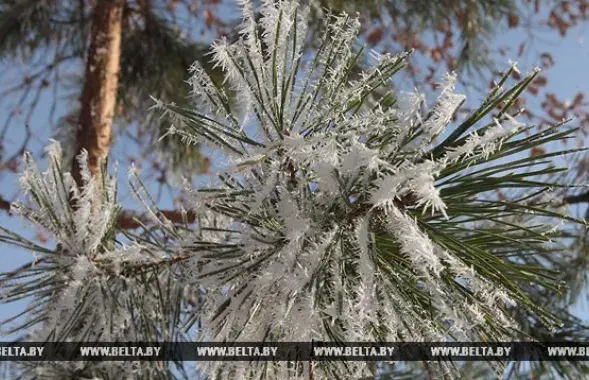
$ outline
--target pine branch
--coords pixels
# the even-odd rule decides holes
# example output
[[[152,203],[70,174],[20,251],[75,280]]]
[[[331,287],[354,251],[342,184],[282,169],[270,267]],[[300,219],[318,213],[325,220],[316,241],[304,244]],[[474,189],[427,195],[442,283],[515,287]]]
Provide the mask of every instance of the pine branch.
[[[119,228],[123,230],[128,230],[140,228],[143,225],[148,225],[153,223],[146,213],[141,213],[131,210],[124,210],[119,214],[118,223]],[[196,218],[196,213],[189,211],[183,216],[183,212],[176,210],[161,210],[162,215],[175,224],[186,223],[191,224],[195,222]],[[0,197],[0,210],[6,211],[10,215],[11,202],[8,201]]]
[[[561,329],[568,316],[552,300],[561,299],[561,277],[555,274],[567,252],[564,246],[574,231],[563,230],[566,222],[587,223],[554,210],[552,188],[568,188],[568,184],[551,181],[552,175],[566,170],[552,165],[552,157],[575,153],[576,149],[522,157],[521,153],[575,136],[576,129],[523,127],[508,111],[537,73],[533,72],[513,86],[498,85],[478,109],[457,126],[451,121],[466,97],[455,92],[457,75],[445,75],[434,106],[426,107],[426,94],[400,95],[394,105],[388,101],[397,97],[387,83],[405,64],[406,55],[372,54],[375,62],[356,76],[357,63],[364,50],[355,51],[361,29],[360,21],[345,15],[326,18],[326,31],[314,57],[303,54],[309,10],[295,1],[263,2],[260,23],[256,21],[252,3],[246,0],[240,41],[213,43],[212,63],[224,71],[228,86],[240,95],[234,102],[198,62],[191,69],[191,96],[207,109],[205,113],[156,100],[156,106],[172,119],[173,125],[165,136],[178,135],[182,141],[208,144],[227,157],[229,165],[211,184],[194,189],[187,185],[189,207],[200,216],[194,230],[176,228],[169,223],[195,222],[196,214],[161,211],[134,168],[129,172],[131,188],[148,213],[122,211],[117,195],[117,176],[91,176],[86,149],[77,157],[85,183],[81,185],[62,169],[62,149],[56,141],[48,148],[49,168],[42,173],[28,154],[20,183],[32,206],[21,206],[18,213],[45,229],[62,248],[51,252],[6,229],[0,240],[51,256],[51,265],[24,269],[3,285],[3,303],[35,296],[33,319],[15,332],[37,325],[52,339],[124,341],[130,337],[151,341],[181,338],[226,341],[288,341],[388,341],[446,339],[501,341],[543,337],[533,326]],[[215,361],[201,370],[212,379],[235,378],[239,370],[253,378],[345,378],[375,375],[374,367],[363,363],[316,363],[309,375],[288,364],[242,368]],[[146,228],[145,233],[117,238],[120,228]],[[441,365],[431,369],[431,377],[455,370]],[[80,207],[71,208],[70,193]],[[102,373],[90,368],[88,378]]]

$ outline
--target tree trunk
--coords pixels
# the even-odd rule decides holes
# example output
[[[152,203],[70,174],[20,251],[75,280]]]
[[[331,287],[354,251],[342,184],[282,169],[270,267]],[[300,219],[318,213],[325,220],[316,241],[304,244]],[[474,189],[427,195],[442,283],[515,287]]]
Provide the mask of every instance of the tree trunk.
[[[87,58],[84,85],[81,97],[81,111],[77,125],[75,153],[77,157],[84,148],[88,153],[90,171],[93,176],[97,175],[108,154],[111,140],[112,126],[116,103],[120,62],[123,13],[125,0],[96,0],[92,18],[91,37]],[[74,159],[72,165],[72,175],[79,186],[83,186],[78,160]]]

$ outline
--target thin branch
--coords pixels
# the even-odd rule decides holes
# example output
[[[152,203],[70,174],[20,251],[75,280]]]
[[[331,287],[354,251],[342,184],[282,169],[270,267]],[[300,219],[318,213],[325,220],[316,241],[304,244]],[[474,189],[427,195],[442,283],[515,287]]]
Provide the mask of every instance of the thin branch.
[[[153,223],[147,213],[142,213],[130,210],[124,210],[119,214],[118,223],[120,229],[127,230],[140,228],[143,225],[147,225]],[[176,224],[181,224],[186,223],[191,224],[196,221],[196,213],[189,211],[184,214],[180,211],[176,210],[161,210],[160,213],[173,223]],[[8,201],[1,197],[0,198],[0,209],[9,213],[11,206],[11,202]]]
[[[7,201],[1,197],[0,198],[0,210],[3,210],[7,212],[10,212],[11,204],[9,201]]]
[[[563,199],[564,203],[568,204],[589,203],[589,191],[582,194],[570,196],[568,196]]]
[[[118,224],[120,229],[127,230],[132,229],[136,229],[153,222],[149,215],[146,213],[141,213],[129,210],[124,210],[119,215]],[[176,210],[160,210],[160,213],[173,223],[176,224],[181,224],[185,222],[191,224],[195,222],[196,218],[196,213],[189,211],[184,214],[180,211]]]

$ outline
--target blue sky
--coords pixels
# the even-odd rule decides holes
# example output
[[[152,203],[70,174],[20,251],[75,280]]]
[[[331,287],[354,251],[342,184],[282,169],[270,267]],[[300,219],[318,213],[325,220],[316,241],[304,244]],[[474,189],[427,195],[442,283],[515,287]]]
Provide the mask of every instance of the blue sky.
[[[539,52],[548,51],[555,57],[556,64],[545,73],[548,79],[547,90],[556,94],[562,99],[571,99],[581,90],[589,95],[589,28],[583,26],[570,31],[566,38],[562,39],[553,33],[547,34],[542,39],[534,42],[531,53],[519,60],[519,67],[522,72],[527,72],[541,63],[533,60]],[[50,92],[41,98],[38,109],[31,120],[31,128],[35,133],[33,146],[38,149],[45,145],[53,132],[46,117],[52,101]],[[0,244],[0,260],[3,271],[9,271],[31,260],[31,254],[15,247]],[[28,237],[34,237],[36,231],[17,217],[11,217],[0,211],[0,225]],[[511,46],[515,52],[520,41],[526,40],[527,35],[520,30],[501,33],[496,38],[495,47]],[[11,197],[18,194],[18,189],[16,177],[0,177],[0,194],[6,197]],[[20,302],[12,305],[0,305],[0,320],[4,320],[22,309],[24,303]],[[12,127],[8,136],[10,146],[14,147],[18,144],[24,132],[23,128]],[[576,314],[589,320],[589,307],[586,302],[582,302],[575,307]],[[122,198],[124,207],[136,208],[137,204],[123,191]],[[0,116],[10,111],[11,101],[0,103]],[[11,71],[18,72],[20,68],[0,63],[0,69],[4,72]],[[120,168],[119,176],[122,183],[126,182],[126,168]],[[67,111],[62,101],[56,110],[57,116]],[[498,61],[499,69],[506,69],[508,54],[504,61]],[[0,91],[4,89],[5,83],[0,83]],[[169,202],[164,202],[163,207],[170,207]],[[125,147],[115,146],[114,149],[125,149]],[[481,99],[474,98],[475,103]]]

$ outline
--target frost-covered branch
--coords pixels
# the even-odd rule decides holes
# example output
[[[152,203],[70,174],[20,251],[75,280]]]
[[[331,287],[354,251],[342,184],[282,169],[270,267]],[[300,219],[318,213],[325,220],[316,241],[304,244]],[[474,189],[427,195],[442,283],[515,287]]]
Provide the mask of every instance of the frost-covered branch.
[[[455,92],[456,74],[444,76],[435,96],[393,92],[392,76],[404,67],[408,55],[369,53],[371,64],[358,71],[358,63],[366,53],[358,41],[360,21],[345,14],[325,17],[326,30],[313,54],[304,54],[308,9],[294,1],[262,1],[259,21],[249,0],[243,0],[244,20],[238,41],[219,40],[213,45],[212,64],[225,72],[225,86],[218,86],[198,63],[191,67],[191,97],[205,112],[156,101],[154,107],[172,122],[167,135],[178,135],[187,143],[205,144],[223,155],[225,164],[207,186],[185,185],[189,209],[181,211],[182,220],[194,221],[193,226],[179,225],[157,206],[134,169],[129,182],[151,225],[142,235],[121,234],[115,181],[104,173],[99,187],[87,170],[81,190],[53,158],[43,174],[29,161],[21,182],[35,206],[16,210],[51,233],[60,249],[48,252],[7,232],[3,240],[25,246],[51,259],[43,264],[55,280],[49,285],[31,280],[28,294],[44,301],[34,311],[44,318],[33,322],[39,333],[59,339],[93,338],[98,339],[195,339],[202,341],[418,341],[438,340],[507,341],[529,338],[525,326],[542,325],[555,330],[561,321],[529,296],[536,288],[550,295],[561,285],[544,259],[526,262],[551,250],[558,253],[569,236],[560,229],[564,223],[585,223],[554,209],[550,189],[569,185],[554,182],[552,175],[565,169],[554,167],[553,156],[574,153],[575,149],[528,156],[519,153],[574,135],[575,129],[559,125],[540,130],[520,124],[511,106],[538,72],[534,71],[509,88],[510,68],[480,107],[464,120],[454,120],[466,97]],[[200,368],[213,378],[310,378],[308,363],[210,363]],[[371,374],[365,363],[322,363],[314,366],[313,378],[359,378]],[[19,282],[15,280],[2,288],[8,300],[16,300]],[[72,193],[80,206],[73,210],[67,200]],[[104,306],[104,314],[88,306],[93,302]],[[52,146],[49,157],[59,157],[57,145]],[[236,102],[226,92],[239,94]]]
[[[131,230],[140,228],[144,226],[149,226],[152,222],[151,218],[144,212],[133,210],[123,210],[118,214],[117,221],[117,226],[122,230]],[[181,224],[184,223],[193,224],[196,220],[196,214],[193,212],[188,212],[184,214],[181,210],[160,210],[161,213],[169,220],[173,223]],[[1,198],[0,199],[0,209],[10,213],[12,203]]]
[[[193,210],[200,216],[198,236],[176,235],[176,252],[191,252],[198,283],[227,293],[204,300],[208,308],[199,337],[203,340],[443,340],[449,336],[465,340],[512,339],[518,326],[510,310],[522,307],[545,315],[518,287],[518,279],[549,286],[543,279],[521,268],[516,260],[505,260],[501,252],[525,241],[519,250],[538,250],[551,243],[550,231],[539,230],[533,219],[567,218],[549,210],[544,203],[519,200],[495,201],[491,192],[501,188],[559,186],[534,177],[559,171],[544,164],[541,157],[499,165],[495,160],[572,133],[552,128],[528,139],[525,134],[531,132],[508,113],[515,99],[536,76],[536,70],[510,88],[496,87],[481,107],[459,125],[449,128],[465,97],[455,93],[456,74],[449,74],[441,81],[437,98],[429,108],[422,94],[402,95],[389,92],[389,79],[404,66],[407,55],[382,55],[371,51],[372,65],[358,74],[356,65],[364,50],[357,46],[358,20],[345,15],[327,17],[327,28],[314,57],[302,54],[307,10],[294,2],[264,2],[259,23],[252,18],[251,3],[244,1],[244,26],[241,40],[231,44],[223,40],[215,44],[212,61],[226,73],[226,84],[243,97],[236,108],[222,89],[214,85],[203,68],[193,66],[192,95],[210,106],[207,114],[155,102],[174,124],[169,133],[219,149],[230,161],[217,182],[206,189],[193,189]],[[506,223],[515,224],[515,229],[500,236],[495,234]],[[228,374],[237,369],[229,364],[210,371]],[[504,85],[513,67],[499,82]],[[360,364],[351,370],[364,371]]]

